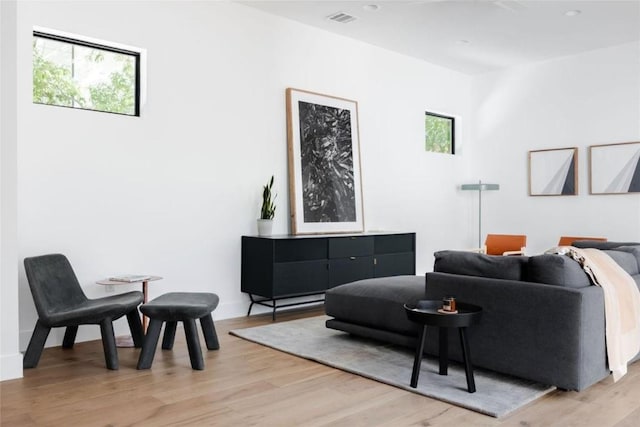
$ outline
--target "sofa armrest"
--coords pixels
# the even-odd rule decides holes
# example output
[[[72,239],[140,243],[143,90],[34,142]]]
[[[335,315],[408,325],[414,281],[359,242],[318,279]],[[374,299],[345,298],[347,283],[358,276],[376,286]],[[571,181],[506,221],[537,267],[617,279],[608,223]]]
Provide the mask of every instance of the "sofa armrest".
[[[604,324],[604,300],[602,290],[597,287],[571,288],[544,284],[442,273],[426,273],[426,295],[428,299],[440,299],[445,296],[454,296],[457,300],[478,305],[483,308],[483,316],[479,325],[469,328],[468,333],[474,365],[558,386],[567,389],[581,390],[607,376]],[[428,340],[428,352],[437,352],[437,340]],[[454,347],[451,352],[454,358],[459,357],[459,349]]]

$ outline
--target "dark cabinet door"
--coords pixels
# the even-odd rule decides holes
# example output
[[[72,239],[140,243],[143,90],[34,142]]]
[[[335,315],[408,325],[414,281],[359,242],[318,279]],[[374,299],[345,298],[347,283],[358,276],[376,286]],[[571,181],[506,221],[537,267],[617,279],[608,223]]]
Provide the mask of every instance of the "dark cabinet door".
[[[402,275],[415,275],[415,255],[412,251],[407,253],[388,254],[376,255],[374,269],[374,277],[384,277]]]
[[[373,256],[357,257],[353,256],[348,258],[334,259],[329,260],[329,288],[346,283],[373,277]]]
[[[290,296],[309,294],[316,292],[323,292],[326,290],[329,277],[326,260],[279,263],[274,264],[273,297]]]

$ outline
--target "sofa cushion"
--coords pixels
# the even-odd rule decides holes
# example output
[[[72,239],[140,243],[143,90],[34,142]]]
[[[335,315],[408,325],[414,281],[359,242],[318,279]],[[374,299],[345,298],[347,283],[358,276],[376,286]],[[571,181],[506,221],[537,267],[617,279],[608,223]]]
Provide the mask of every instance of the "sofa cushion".
[[[640,273],[637,259],[635,255],[631,252],[620,250],[620,248],[616,248],[615,250],[608,250],[602,251],[609,256],[628,273],[631,275],[636,275]]]
[[[576,288],[586,287],[591,285],[591,281],[578,262],[568,256],[553,254],[545,254],[530,257],[528,262],[527,271],[527,281]]]
[[[419,327],[407,318],[404,308],[404,304],[414,304],[425,298],[425,276],[394,276],[379,278],[367,279],[336,286],[326,291],[325,298],[325,310],[326,314],[342,321],[364,326],[377,328],[415,337]]]
[[[523,280],[525,275],[527,261],[528,257],[524,256],[500,256],[486,255],[473,252],[457,251],[446,250],[434,253],[435,259],[434,272],[438,272],[499,279],[514,280]]]
[[[579,248],[592,248],[604,250],[616,248],[622,246],[636,246],[640,245],[640,243],[636,242],[614,242],[592,241],[575,241],[572,246]]]
[[[636,245],[634,246],[623,246],[617,247],[612,250],[617,251],[624,252],[632,254],[635,257],[637,265],[637,270],[636,268],[635,273],[630,273],[631,275],[635,274],[640,273],[640,245]]]

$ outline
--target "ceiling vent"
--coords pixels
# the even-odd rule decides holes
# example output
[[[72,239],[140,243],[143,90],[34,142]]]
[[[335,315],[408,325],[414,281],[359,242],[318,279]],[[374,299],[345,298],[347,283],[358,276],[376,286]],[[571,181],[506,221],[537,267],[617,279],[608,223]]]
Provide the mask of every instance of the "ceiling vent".
[[[343,12],[337,12],[327,17],[328,20],[330,20],[341,23],[348,23],[356,20],[357,18],[353,16]]]

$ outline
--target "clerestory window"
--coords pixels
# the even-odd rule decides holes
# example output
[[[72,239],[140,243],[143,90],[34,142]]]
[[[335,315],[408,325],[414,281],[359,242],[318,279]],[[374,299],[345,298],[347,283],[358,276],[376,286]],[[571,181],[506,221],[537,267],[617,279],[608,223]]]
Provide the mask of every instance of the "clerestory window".
[[[38,31],[33,31],[33,103],[136,116],[140,116],[140,53],[120,48]]]

